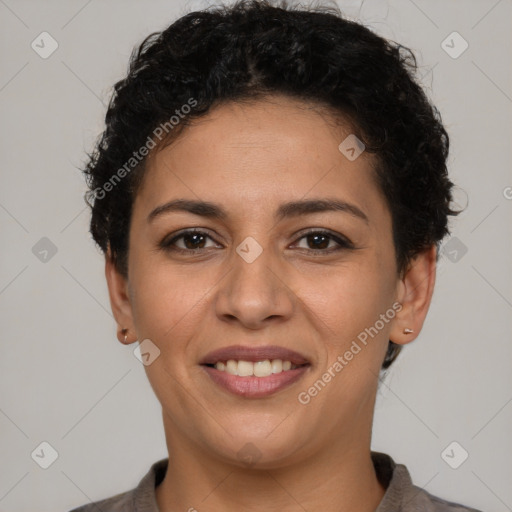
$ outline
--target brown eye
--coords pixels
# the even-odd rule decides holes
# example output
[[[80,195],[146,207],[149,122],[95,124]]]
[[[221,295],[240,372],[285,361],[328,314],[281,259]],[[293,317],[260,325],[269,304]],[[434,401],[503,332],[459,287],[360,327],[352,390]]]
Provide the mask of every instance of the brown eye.
[[[165,250],[190,251],[194,251],[208,249],[206,245],[208,239],[213,240],[206,232],[195,230],[188,230],[180,233],[169,240],[165,239],[161,242],[160,246]]]
[[[185,234],[180,237],[182,239],[186,249],[195,249],[204,247],[206,237],[202,234],[198,233],[192,233],[188,234]]]
[[[317,231],[319,230],[306,233],[298,240],[300,241],[305,240],[306,247],[303,246],[298,248],[309,250],[315,252],[321,252],[328,253],[339,250],[353,248],[353,244],[343,237],[338,236],[326,231]]]
[[[307,241],[310,248],[315,250],[318,249],[327,249],[329,245],[332,240],[330,237],[323,234],[310,234],[305,237]]]

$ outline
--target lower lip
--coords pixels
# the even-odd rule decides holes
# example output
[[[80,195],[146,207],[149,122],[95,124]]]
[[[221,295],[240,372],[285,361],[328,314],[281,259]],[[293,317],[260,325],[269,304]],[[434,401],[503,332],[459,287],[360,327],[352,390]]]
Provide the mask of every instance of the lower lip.
[[[302,377],[308,369],[309,365],[302,366],[295,369],[285,371],[265,377],[242,377],[230,374],[224,371],[220,371],[212,367],[201,365],[215,383],[232,393],[241,396],[249,398],[259,398],[271,395],[285,388],[294,383]]]

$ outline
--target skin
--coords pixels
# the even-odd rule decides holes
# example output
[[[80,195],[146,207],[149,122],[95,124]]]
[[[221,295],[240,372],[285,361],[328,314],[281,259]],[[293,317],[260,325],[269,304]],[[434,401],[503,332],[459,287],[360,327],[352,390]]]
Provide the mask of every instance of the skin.
[[[160,349],[160,356],[144,369],[161,406],[169,458],[168,472],[155,492],[161,512],[195,510],[202,511],[375,511],[386,490],[378,481],[370,457],[371,428],[379,373],[389,339],[402,345],[413,340],[420,331],[429,307],[435,280],[435,246],[419,254],[404,274],[397,272],[390,211],[374,179],[373,160],[367,152],[350,162],[337,148],[351,131],[321,110],[289,98],[276,96],[248,103],[221,105],[186,129],[175,142],[150,156],[144,180],[135,200],[130,230],[128,277],[121,276],[106,253],[106,274],[112,307],[119,329],[128,328],[127,339],[119,332],[119,341],[129,343],[149,339]],[[211,350],[236,344],[255,346],[274,344],[295,350],[305,355],[312,365],[301,380],[271,396],[257,399],[234,396],[216,385],[197,362]],[[403,308],[307,405],[297,400],[347,350],[360,332],[371,326],[398,301]],[[366,214],[367,222],[346,211],[317,212],[277,221],[273,214],[284,201],[334,197],[356,206]],[[177,198],[215,202],[226,210],[227,218],[219,220],[179,211],[168,212],[147,221],[152,209]],[[201,228],[209,237],[176,240],[175,247],[191,249],[186,255],[158,246],[163,239],[186,228]],[[334,239],[315,240],[302,234],[309,228],[327,229],[335,236],[347,237],[356,249],[327,250],[340,247]],[[264,250],[251,264],[242,259],[235,249],[250,235]],[[248,465],[238,454],[248,442],[255,446],[259,459]],[[414,329],[414,334],[403,334],[405,328]]]

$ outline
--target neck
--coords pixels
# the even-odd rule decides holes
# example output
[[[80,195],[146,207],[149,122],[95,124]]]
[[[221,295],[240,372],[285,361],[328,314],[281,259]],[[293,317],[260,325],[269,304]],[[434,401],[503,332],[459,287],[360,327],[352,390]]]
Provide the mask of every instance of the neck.
[[[374,512],[386,492],[378,480],[371,458],[369,432],[362,439],[340,434],[337,438],[346,441],[331,445],[322,451],[316,451],[296,464],[267,469],[244,468],[205,454],[199,447],[180,437],[174,436],[169,421],[164,415],[167,443],[170,456],[168,468],[164,479],[156,489],[156,497],[160,512],[224,510],[228,512],[242,510],[253,512],[264,510],[288,512],[306,510],[313,512],[323,510],[342,512]]]

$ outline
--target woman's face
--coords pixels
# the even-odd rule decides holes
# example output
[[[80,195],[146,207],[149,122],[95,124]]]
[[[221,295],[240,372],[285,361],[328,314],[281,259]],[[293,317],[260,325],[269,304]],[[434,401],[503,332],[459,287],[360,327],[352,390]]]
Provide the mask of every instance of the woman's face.
[[[404,300],[405,284],[397,275],[390,212],[374,179],[371,156],[364,152],[353,161],[337,148],[351,132],[329,122],[321,113],[293,100],[279,97],[277,101],[222,105],[189,127],[173,144],[152,156],[134,205],[130,231],[128,278],[126,284],[126,302],[114,297],[114,309],[121,327],[129,327],[140,342],[148,338],[161,354],[144,368],[163,409],[167,437],[226,461],[257,463],[269,467],[292,462],[325,448],[334,452],[341,443],[368,443],[379,370],[391,335],[400,339],[397,301]],[[296,351],[308,362],[306,366],[265,377],[237,376],[202,364],[210,352],[233,346],[260,348],[262,352],[223,354],[210,361],[293,358],[266,349],[270,346]],[[339,209],[285,207],[289,204],[314,201],[338,201]],[[168,204],[177,200],[215,204],[215,209],[195,207],[195,213]],[[232,371],[243,373],[251,365],[230,363]],[[175,238],[190,228],[202,232]],[[268,371],[268,363],[259,363],[261,372]]]

